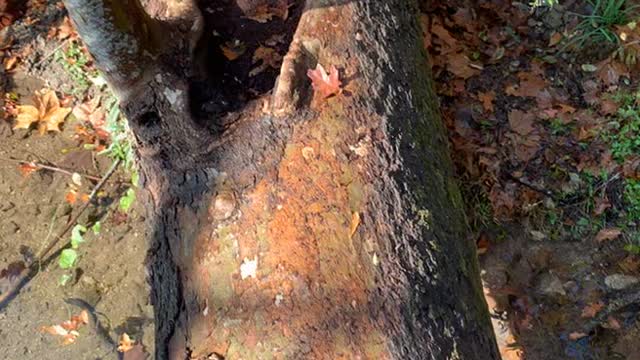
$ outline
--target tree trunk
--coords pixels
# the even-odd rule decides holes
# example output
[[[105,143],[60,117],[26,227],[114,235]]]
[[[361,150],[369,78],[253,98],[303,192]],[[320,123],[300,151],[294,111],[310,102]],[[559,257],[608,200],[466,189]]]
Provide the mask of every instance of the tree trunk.
[[[351,359],[499,359],[481,288],[474,246],[468,238],[461,200],[452,172],[445,131],[439,117],[414,0],[309,1],[291,6],[301,17],[271,95],[265,95],[217,113],[216,118],[199,118],[191,105],[202,87],[197,54],[209,30],[209,18],[190,1],[164,0],[65,0],[68,10],[86,44],[118,96],[135,138],[150,227],[148,263],[156,321],[156,359]],[[318,64],[338,66],[345,91],[325,101],[314,96],[305,72]],[[214,95],[225,90],[214,75],[206,85]],[[208,1],[208,5],[225,5],[225,1]],[[237,1],[241,11],[250,1]]]

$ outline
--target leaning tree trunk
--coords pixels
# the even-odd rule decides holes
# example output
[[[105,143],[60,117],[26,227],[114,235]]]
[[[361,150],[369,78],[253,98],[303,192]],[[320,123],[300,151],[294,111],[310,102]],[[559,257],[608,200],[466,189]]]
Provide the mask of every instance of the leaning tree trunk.
[[[414,0],[308,0],[271,96],[247,102],[241,110],[204,122],[192,116],[189,105],[194,92],[194,49],[203,31],[204,19],[193,2],[182,0],[64,0],[80,34],[120,100],[136,140],[150,227],[148,262],[156,322],[156,359],[231,359],[277,358],[286,359],[498,359],[498,354],[481,289],[474,247],[468,239],[460,195],[453,179],[446,138],[433,91]],[[327,100],[314,99],[306,71],[318,64],[338,66],[345,92]]]

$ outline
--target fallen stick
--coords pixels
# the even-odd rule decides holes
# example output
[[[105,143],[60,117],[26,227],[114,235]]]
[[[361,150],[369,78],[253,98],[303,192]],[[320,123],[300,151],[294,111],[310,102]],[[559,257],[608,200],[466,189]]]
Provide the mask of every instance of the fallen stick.
[[[48,254],[60,241],[71,228],[76,225],[79,218],[95,198],[97,194],[121,163],[121,159],[117,159],[111,166],[107,173],[102,177],[89,196],[89,200],[84,204],[68,222],[67,224],[43,250],[39,253],[34,261],[26,266],[12,281],[8,289],[4,293],[0,294],[0,310],[4,308],[32,278],[36,276],[45,262],[43,260],[47,258]],[[62,248],[66,247],[71,243],[66,243]]]
[[[15,159],[7,158],[3,158],[2,160],[15,162],[20,164],[27,165],[37,168],[61,173],[71,176],[76,173],[85,178],[96,181],[100,181],[102,178],[92,175],[75,172],[55,166],[48,165],[44,164],[34,161],[30,161]]]

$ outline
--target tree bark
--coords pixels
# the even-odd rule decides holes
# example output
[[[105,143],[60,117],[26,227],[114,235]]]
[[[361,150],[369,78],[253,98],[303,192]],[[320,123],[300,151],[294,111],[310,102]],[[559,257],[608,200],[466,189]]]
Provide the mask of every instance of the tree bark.
[[[419,25],[417,3],[407,0],[307,1],[272,94],[244,104],[241,111],[204,122],[194,117],[188,103],[192,92],[194,46],[202,33],[203,19],[191,1],[64,0],[70,14],[89,49],[117,93],[135,137],[150,229],[148,263],[156,321],[156,359],[191,359],[332,359],[345,358],[390,359],[499,359],[481,287],[474,246],[468,238],[461,198],[454,180],[445,131],[440,120]],[[325,100],[315,99],[305,72],[317,63],[339,67],[344,93]]]

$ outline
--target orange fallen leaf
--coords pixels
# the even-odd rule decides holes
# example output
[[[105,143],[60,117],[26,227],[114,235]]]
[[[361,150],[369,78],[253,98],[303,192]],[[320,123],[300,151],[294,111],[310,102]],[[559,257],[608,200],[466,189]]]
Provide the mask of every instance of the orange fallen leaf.
[[[29,129],[33,123],[38,123],[38,127],[40,134],[50,131],[60,132],[60,127],[72,109],[59,106],[61,105],[55,91],[45,89],[41,91],[36,91],[34,98],[35,106],[29,105],[20,105],[16,107],[17,113],[14,129]]]
[[[597,302],[589,304],[583,308],[581,315],[582,318],[593,318],[598,312],[604,308],[604,304],[600,301]]]
[[[88,324],[89,318],[87,310],[83,310],[77,315],[72,316],[70,320],[67,320],[58,325],[46,326],[41,326],[39,331],[48,333],[52,335],[62,336],[62,345],[68,345],[74,343],[80,334],[77,330],[82,325]]]
[[[603,229],[599,231],[595,237],[596,242],[601,242],[615,239],[621,235],[621,230],[617,228],[606,228],[608,229]]]
[[[220,49],[222,50],[223,54],[227,59],[231,61],[235,60],[244,54],[246,50],[246,45],[238,40],[233,41],[229,41],[224,43],[225,44],[220,45]]]
[[[315,70],[307,70],[307,76],[312,80],[312,87],[319,96],[324,99],[341,92],[341,82],[339,79],[339,73],[335,66],[331,66],[328,74],[322,65],[318,63]]]
[[[493,91],[489,91],[485,92],[480,92],[477,94],[478,98],[482,103],[484,110],[490,113],[494,113],[494,103],[496,96],[495,92]]]
[[[16,66],[18,62],[19,58],[18,56],[12,56],[3,60],[4,69],[7,71],[9,71],[13,70]]]
[[[38,170],[38,167],[30,163],[26,163],[19,165],[19,168],[18,168],[23,177],[27,177],[28,176],[32,173]]]
[[[257,75],[261,73],[270,67],[275,69],[279,68],[282,60],[282,56],[274,49],[269,47],[259,46],[255,51],[253,55],[253,63],[255,64],[259,62],[263,62],[259,66],[251,70],[249,74],[252,77]]]
[[[122,333],[119,339],[119,344],[117,348],[117,351],[122,352],[126,352],[132,349],[135,343],[135,341],[131,339],[129,335],[126,333]]]
[[[360,223],[360,216],[358,212],[353,212],[352,215],[351,219],[350,232],[350,238],[352,238],[354,234],[355,234]]]

